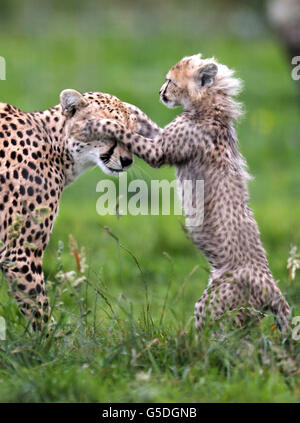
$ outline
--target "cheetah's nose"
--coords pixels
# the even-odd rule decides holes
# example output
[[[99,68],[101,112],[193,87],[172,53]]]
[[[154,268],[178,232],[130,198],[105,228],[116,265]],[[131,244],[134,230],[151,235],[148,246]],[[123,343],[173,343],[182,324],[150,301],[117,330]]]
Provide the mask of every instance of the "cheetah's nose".
[[[120,161],[123,168],[126,167],[130,166],[133,162],[133,160],[129,158],[124,157],[120,157]]]

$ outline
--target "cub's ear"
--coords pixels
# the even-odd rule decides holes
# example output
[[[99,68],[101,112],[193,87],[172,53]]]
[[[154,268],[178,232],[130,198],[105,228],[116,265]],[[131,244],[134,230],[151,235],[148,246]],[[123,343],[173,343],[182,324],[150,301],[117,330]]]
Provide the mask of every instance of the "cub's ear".
[[[213,63],[210,63],[198,69],[195,75],[195,79],[196,81],[201,87],[210,86],[214,83],[218,70],[217,65]]]
[[[75,113],[75,112],[81,108],[86,106],[87,102],[84,98],[82,94],[75,90],[71,89],[66,89],[61,92],[60,97],[60,103],[62,107],[62,111],[64,115],[68,117],[72,117]]]

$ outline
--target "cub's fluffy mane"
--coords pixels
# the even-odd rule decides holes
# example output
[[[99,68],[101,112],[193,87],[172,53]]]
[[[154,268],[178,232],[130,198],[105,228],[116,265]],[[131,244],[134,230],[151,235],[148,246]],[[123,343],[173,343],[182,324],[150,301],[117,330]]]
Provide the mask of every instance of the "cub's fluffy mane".
[[[208,111],[212,107],[216,105],[222,114],[234,120],[242,115],[242,104],[237,101],[234,97],[240,93],[243,87],[242,80],[234,76],[234,70],[230,69],[225,65],[219,63],[213,58],[202,59],[202,54],[197,54],[193,56],[183,58],[181,63],[186,65],[190,70],[187,76],[189,80],[189,94],[192,96],[194,105],[200,109]],[[197,71],[206,65],[214,63],[218,69],[215,80],[212,84],[201,90],[194,77],[190,77]],[[238,142],[234,127],[232,125],[231,130],[230,145],[234,160],[241,171],[245,179],[252,179],[252,176],[248,173],[246,162],[240,153],[237,146]]]
[[[202,59],[202,54],[198,54],[188,57],[184,57],[181,62],[188,62],[186,64],[190,69],[192,71],[203,67],[208,64],[214,64],[217,66],[218,70],[214,83],[200,91],[199,86],[190,73],[189,78],[189,91],[193,101],[196,102],[201,102],[201,108],[205,107],[209,107],[212,102],[218,104],[221,110],[231,118],[236,120],[243,112],[241,103],[240,103],[232,97],[237,96],[241,91],[243,87],[242,80],[234,76],[234,70],[230,69],[225,65],[218,63],[214,57],[205,59]]]
[[[212,63],[216,65],[218,69],[218,71],[215,82],[211,87],[211,89],[217,91],[221,91],[225,94],[231,96],[235,96],[239,94],[242,89],[243,84],[241,80],[234,76],[234,70],[228,68],[226,65],[218,63],[214,57],[205,59],[202,59],[202,54],[198,54],[189,57],[185,57],[181,60],[186,61],[190,61],[191,65],[195,68],[199,68]]]

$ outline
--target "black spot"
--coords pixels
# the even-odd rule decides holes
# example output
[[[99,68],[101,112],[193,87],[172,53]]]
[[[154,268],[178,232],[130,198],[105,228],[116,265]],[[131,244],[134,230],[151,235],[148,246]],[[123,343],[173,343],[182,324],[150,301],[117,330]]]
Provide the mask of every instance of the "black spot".
[[[35,170],[36,169],[36,165],[32,162],[28,162],[28,166],[32,169]]]
[[[30,268],[26,265],[24,265],[23,267],[22,265],[21,272],[25,274],[26,273],[28,273],[29,269]]]
[[[28,178],[28,171],[25,169],[23,169],[21,173],[22,173],[23,178],[26,179]]]
[[[23,284],[19,284],[17,285],[18,289],[19,289],[23,291],[25,290],[25,285]]]
[[[33,188],[31,187],[30,186],[27,190],[27,192],[29,196],[33,196],[34,192]]]

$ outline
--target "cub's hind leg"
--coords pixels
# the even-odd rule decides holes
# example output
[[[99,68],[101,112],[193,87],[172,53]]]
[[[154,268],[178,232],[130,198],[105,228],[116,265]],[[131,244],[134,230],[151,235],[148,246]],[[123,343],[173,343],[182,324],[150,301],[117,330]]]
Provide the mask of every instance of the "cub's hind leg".
[[[229,282],[225,282],[213,281],[205,290],[203,294],[195,305],[195,325],[197,330],[202,329],[205,324],[208,323],[212,324],[226,315],[232,313],[232,317],[233,322],[236,326],[240,327],[249,322],[252,317],[260,317],[260,313],[256,313],[253,309],[250,296],[245,291],[245,287],[241,284],[233,281]]]

